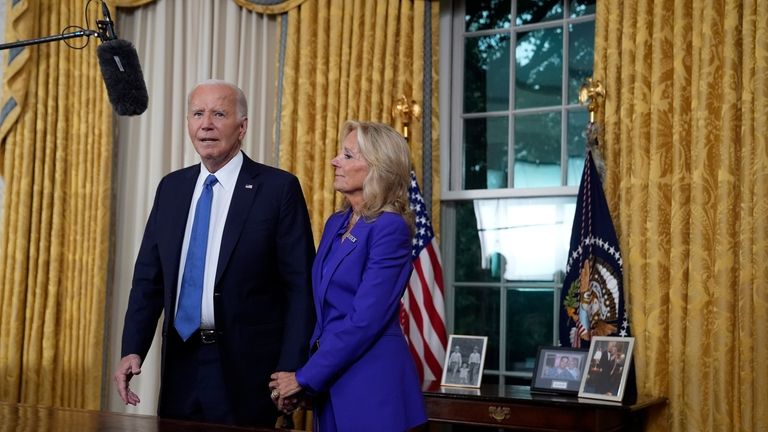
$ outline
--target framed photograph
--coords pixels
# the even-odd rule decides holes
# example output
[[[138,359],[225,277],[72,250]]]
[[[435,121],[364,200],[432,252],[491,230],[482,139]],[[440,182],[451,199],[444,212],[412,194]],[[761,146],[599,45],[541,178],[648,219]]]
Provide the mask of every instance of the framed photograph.
[[[594,336],[592,340],[588,356],[588,366],[582,378],[578,395],[580,397],[598,399],[621,402],[624,394],[627,378],[631,363],[634,343],[634,337]]]
[[[584,371],[587,364],[588,350],[568,347],[552,346],[539,346],[531,384],[531,392],[540,392],[576,395],[579,391]]]
[[[457,335],[450,335],[444,363],[441,385],[459,387],[479,388],[481,384],[487,345],[487,336]]]

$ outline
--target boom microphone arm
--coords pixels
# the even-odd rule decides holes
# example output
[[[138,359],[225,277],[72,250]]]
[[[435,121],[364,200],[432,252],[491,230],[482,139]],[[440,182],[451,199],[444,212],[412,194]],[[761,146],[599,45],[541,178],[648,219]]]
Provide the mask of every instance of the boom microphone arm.
[[[101,1],[103,19],[96,21],[99,31],[84,29],[73,32],[26,40],[9,43],[0,44],[0,50],[44,43],[80,37],[98,37],[102,42],[96,50],[99,64],[109,100],[118,115],[139,115],[147,109],[148,103],[148,95],[136,49],[130,42],[117,38],[113,23],[106,2]]]
[[[102,38],[101,33],[93,30],[81,30],[73,32],[43,37],[0,44],[0,50],[8,49],[51,42],[52,42],[81,37],[88,37],[93,36]]]

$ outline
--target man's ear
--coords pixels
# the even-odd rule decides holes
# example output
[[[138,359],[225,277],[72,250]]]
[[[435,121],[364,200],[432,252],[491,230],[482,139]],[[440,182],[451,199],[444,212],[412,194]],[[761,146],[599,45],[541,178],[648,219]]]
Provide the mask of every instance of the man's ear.
[[[242,141],[247,131],[248,119],[247,117],[244,117],[241,123],[240,128],[240,132],[239,137],[240,141]]]

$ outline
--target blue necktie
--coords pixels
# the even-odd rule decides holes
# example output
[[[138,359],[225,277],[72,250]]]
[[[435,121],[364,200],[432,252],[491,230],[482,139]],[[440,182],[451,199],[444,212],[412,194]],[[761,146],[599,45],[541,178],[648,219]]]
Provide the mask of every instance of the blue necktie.
[[[197,203],[189,243],[182,280],[179,300],[174,325],[182,339],[186,341],[200,326],[201,318],[201,310],[206,254],[213,193],[213,187],[218,180],[212,173],[205,180],[202,192]]]

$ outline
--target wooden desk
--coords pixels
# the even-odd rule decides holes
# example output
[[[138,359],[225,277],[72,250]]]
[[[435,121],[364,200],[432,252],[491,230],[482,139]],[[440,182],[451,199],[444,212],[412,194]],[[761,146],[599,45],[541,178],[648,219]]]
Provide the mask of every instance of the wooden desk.
[[[17,404],[11,404],[0,402],[0,432],[99,432],[103,431],[118,432],[199,432],[272,431],[277,430],[270,428],[251,428],[239,427],[165,419],[152,416],[74,409],[45,407]]]
[[[528,386],[513,386],[483,385],[481,389],[469,389],[450,387],[441,387],[437,384],[431,384],[424,392],[428,416],[431,423],[450,423],[499,428],[536,431],[594,431],[598,432],[642,430],[645,414],[650,407],[663,407],[667,402],[666,398],[639,397],[635,404],[629,405],[613,402],[558,395],[532,394]]]

